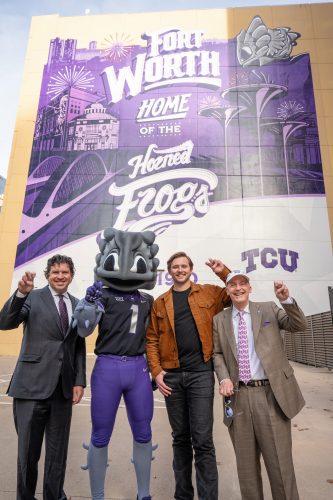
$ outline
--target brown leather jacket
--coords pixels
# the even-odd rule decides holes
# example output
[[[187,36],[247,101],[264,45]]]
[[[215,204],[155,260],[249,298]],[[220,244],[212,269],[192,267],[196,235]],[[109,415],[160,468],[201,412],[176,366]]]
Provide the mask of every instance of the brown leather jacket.
[[[150,323],[147,332],[147,357],[151,373],[154,378],[164,369],[171,369],[179,367],[179,362],[174,323],[174,313],[172,295],[172,287],[167,292],[158,297],[153,304]],[[231,304],[230,300],[225,288],[208,284],[202,285],[191,283],[191,289],[188,300],[193,317],[197,327],[202,346],[204,361],[206,362],[212,357],[213,351],[213,341],[212,326],[213,316]],[[230,271],[226,266],[223,271],[217,275],[224,281]]]

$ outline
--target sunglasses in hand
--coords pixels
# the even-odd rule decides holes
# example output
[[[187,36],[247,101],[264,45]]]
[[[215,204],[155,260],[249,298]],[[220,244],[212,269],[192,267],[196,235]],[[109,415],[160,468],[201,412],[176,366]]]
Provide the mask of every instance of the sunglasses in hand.
[[[243,411],[236,413],[234,413],[234,411],[231,405],[232,405],[232,400],[230,396],[225,396],[224,399],[224,408],[225,416],[228,418],[233,418],[243,413]],[[234,392],[238,392],[240,390],[234,388]]]
[[[234,415],[233,408],[232,410],[231,404],[232,402],[230,397],[226,396],[224,399],[224,406],[225,416],[228,418],[232,418]]]

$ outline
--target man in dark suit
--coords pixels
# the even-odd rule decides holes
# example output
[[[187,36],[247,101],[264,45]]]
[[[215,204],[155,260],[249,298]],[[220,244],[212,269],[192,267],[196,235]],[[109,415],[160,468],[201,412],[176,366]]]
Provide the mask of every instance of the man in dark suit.
[[[38,473],[38,465],[43,439],[45,433],[45,459],[43,493],[43,500],[63,500],[67,498],[63,490],[72,410],[72,404],[77,404],[82,398],[85,385],[85,340],[77,335],[77,329],[73,327],[72,314],[78,300],[66,291],[74,276],[74,265],[71,258],[63,255],[55,255],[47,261],[45,274],[48,284],[45,288],[33,290],[35,273],[26,272],[18,284],[18,288],[0,312],[0,329],[7,330],[16,328],[23,322],[24,333],[19,356],[7,393],[14,398],[13,405],[14,420],[18,438],[17,487],[17,500],[34,500]]]
[[[275,293],[283,308],[279,308],[274,302],[249,302],[249,295],[252,290],[248,276],[240,271],[233,271],[226,278],[226,288],[233,305],[215,316],[213,320],[214,348],[214,367],[220,384],[219,391],[224,398],[225,420],[235,450],[242,500],[264,500],[259,457],[263,456],[270,482],[273,500],[299,500],[292,457],[291,420],[304,406],[304,400],[284,350],[281,331],[286,330],[291,332],[306,331],[306,318],[296,303],[289,295],[288,287],[282,282],[274,282]]]

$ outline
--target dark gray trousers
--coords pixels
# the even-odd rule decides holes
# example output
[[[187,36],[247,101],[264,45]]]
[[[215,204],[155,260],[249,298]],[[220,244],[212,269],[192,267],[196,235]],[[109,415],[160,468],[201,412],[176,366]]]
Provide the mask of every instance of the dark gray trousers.
[[[15,426],[18,437],[17,482],[17,500],[35,500],[35,496],[38,474],[38,465],[44,436],[45,434],[45,459],[43,489],[43,500],[65,500],[66,496],[63,490],[65,475],[72,409],[72,401],[63,397],[60,382],[52,396],[44,400],[14,399],[13,408]]]

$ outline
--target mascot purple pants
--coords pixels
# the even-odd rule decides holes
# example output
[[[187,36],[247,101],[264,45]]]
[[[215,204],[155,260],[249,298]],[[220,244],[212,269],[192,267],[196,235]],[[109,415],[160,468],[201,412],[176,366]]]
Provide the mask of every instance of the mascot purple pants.
[[[148,373],[147,364],[144,356],[115,356],[101,354],[97,359],[91,377],[91,392],[92,396],[91,403],[92,431],[91,441],[94,446],[100,448],[108,445],[111,437],[117,412],[121,398],[123,397],[134,441],[138,443],[147,443],[151,441],[151,428],[150,424],[153,416],[153,400],[151,382]]]

